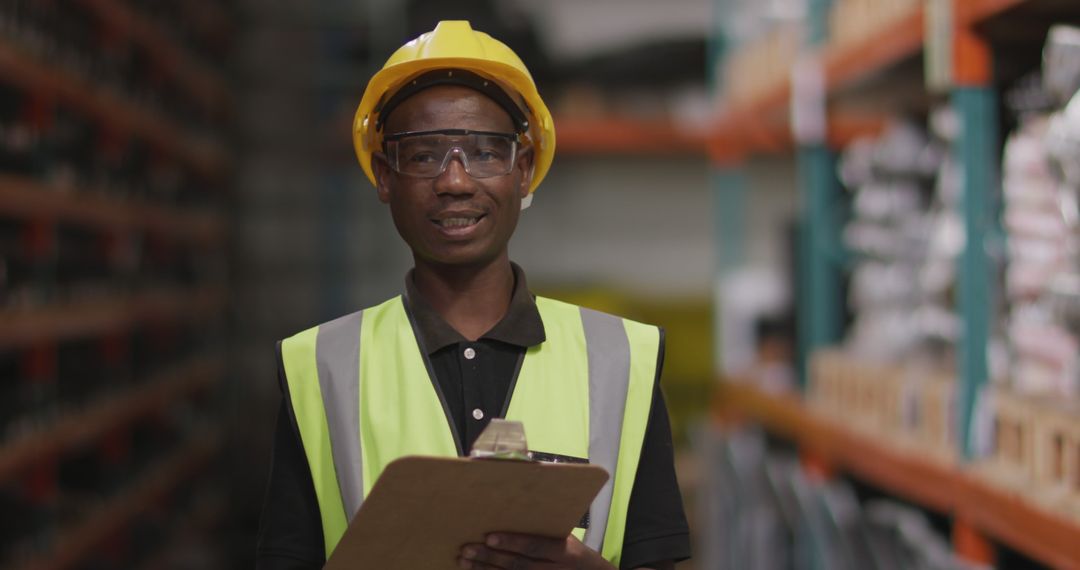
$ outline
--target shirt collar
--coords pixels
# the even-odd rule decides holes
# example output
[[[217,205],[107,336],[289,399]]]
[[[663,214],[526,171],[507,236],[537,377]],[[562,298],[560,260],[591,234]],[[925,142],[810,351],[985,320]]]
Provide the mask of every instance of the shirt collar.
[[[528,289],[524,271],[516,264],[511,262],[514,278],[514,286],[507,312],[499,322],[480,338],[494,340],[525,348],[537,345],[546,340],[545,329],[533,296]],[[413,269],[405,277],[405,303],[414,320],[422,344],[430,355],[447,346],[468,341],[442,318],[421,295],[415,286],[413,278]]]

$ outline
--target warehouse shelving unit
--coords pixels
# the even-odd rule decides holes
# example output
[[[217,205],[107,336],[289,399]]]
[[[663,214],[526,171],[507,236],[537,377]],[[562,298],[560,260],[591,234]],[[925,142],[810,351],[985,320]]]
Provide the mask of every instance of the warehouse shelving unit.
[[[119,33],[128,37],[149,53],[158,68],[165,71],[172,76],[176,84],[211,112],[222,113],[228,108],[230,96],[226,81],[216,72],[204,65],[186,52],[183,48],[168,40],[168,29],[134,10],[121,0],[80,0],[82,4],[97,14],[103,23]],[[209,25],[215,26],[213,19]],[[204,6],[210,3],[202,2]]]
[[[32,345],[38,343],[52,343],[72,338],[91,336],[130,329],[134,324],[148,321],[181,322],[204,321],[221,312],[225,305],[225,294],[223,288],[212,286],[203,290],[181,292],[163,290],[128,296],[66,304],[30,310],[15,310],[0,312],[6,324],[0,335],[0,348]]]
[[[14,12],[6,27],[43,25],[44,18],[88,18],[76,24],[97,34],[103,48],[137,55],[128,61],[150,75],[125,78],[140,83],[138,97],[112,79],[98,78],[86,63],[104,54],[82,53],[80,59],[43,57],[37,29],[21,37],[0,33],[0,86],[32,102],[35,117],[64,110],[97,133],[95,145],[143,144],[153,161],[187,177],[180,193],[159,194],[89,184],[83,179],[0,170],[0,219],[25,252],[0,251],[4,255],[26,255],[41,267],[25,287],[56,288],[60,264],[72,261],[58,258],[60,232],[74,232],[85,250],[120,249],[125,265],[88,286],[24,297],[0,297],[0,356],[11,375],[0,378],[6,399],[39,392],[27,410],[18,399],[0,412],[0,499],[8,515],[23,521],[14,537],[0,532],[0,566],[35,570],[81,567],[103,557],[125,568],[137,565],[123,539],[150,512],[201,485],[195,475],[206,468],[223,446],[223,436],[205,412],[226,373],[225,353],[217,346],[229,289],[217,261],[192,266],[191,259],[219,259],[228,237],[223,196],[232,166],[225,140],[232,88],[217,64],[180,40],[181,25],[217,50],[227,49],[232,16],[221,3],[201,1],[175,21],[145,12],[147,5],[126,0],[78,0],[70,13],[52,14],[35,5],[38,15]],[[188,515],[178,508],[168,524],[184,528]],[[202,512],[198,524],[209,527],[225,513],[218,508],[209,520]],[[101,148],[91,146],[79,160],[98,161]],[[157,104],[146,96],[168,92]],[[0,270],[0,292],[8,285]],[[173,546],[163,540],[161,552]],[[142,564],[153,564],[153,553]]]
[[[979,476],[972,463],[975,403],[989,378],[986,349],[990,329],[991,271],[985,240],[992,227],[992,208],[999,168],[997,96],[993,83],[995,38],[987,30],[1010,18],[1041,18],[1058,13],[1080,20],[1080,4],[1051,0],[943,0],[951,14],[948,42],[951,77],[949,98],[960,119],[960,134],[953,150],[961,162],[964,180],[962,205],[967,245],[958,262],[958,310],[965,333],[958,346],[957,423],[959,462],[954,465],[932,462],[909,450],[898,449],[880,436],[865,434],[814,412],[801,396],[767,394],[744,382],[723,382],[715,409],[726,418],[740,417],[763,424],[770,431],[792,441],[829,470],[847,472],[928,509],[953,516],[953,543],[959,555],[976,562],[989,562],[996,541],[1053,567],[1080,568],[1079,522],[1053,512]],[[809,42],[802,54],[819,68],[824,92],[825,137],[809,138],[793,135],[792,99],[801,95],[789,76],[750,98],[731,101],[719,114],[710,137],[721,238],[719,279],[737,254],[727,242],[741,243],[742,237],[724,229],[723,210],[739,207],[748,191],[741,166],[750,155],[789,153],[797,160],[803,207],[799,293],[800,382],[805,388],[809,356],[839,341],[842,299],[838,296],[842,254],[833,207],[840,190],[835,171],[836,154],[845,139],[876,135],[881,118],[851,110],[879,107],[887,112],[898,96],[881,93],[900,88],[929,100],[921,74],[913,72],[929,43],[927,3],[913,3],[910,11],[853,41],[833,45],[826,34],[829,2],[811,2]],[[839,124],[847,125],[841,138]]]
[[[8,441],[0,451],[0,477],[9,476],[35,462],[62,454],[65,450],[85,445],[151,414],[159,412],[173,402],[211,387],[224,371],[224,364],[219,357],[211,358],[197,357],[173,369],[158,374],[142,386],[108,398],[82,411],[68,413],[50,424]]]
[[[150,468],[146,473],[119,496],[108,500],[89,515],[86,520],[63,533],[57,541],[58,547],[55,552],[29,562],[22,566],[25,570],[61,569],[75,565],[102,541],[132,522],[145,507],[183,484],[210,459],[220,443],[214,436],[204,435],[197,437]]]
[[[0,37],[0,67],[7,81],[28,91],[43,93],[102,123],[142,138],[178,157],[206,175],[218,175],[227,167],[229,160],[220,144],[195,133],[188,133],[167,117],[129,101],[103,87],[97,86],[89,79],[76,76],[64,68],[38,60]]]
[[[172,240],[206,246],[223,246],[225,234],[224,218],[219,213],[195,211],[149,203],[133,203],[70,189],[57,189],[27,177],[0,174],[0,214],[28,219],[44,219],[88,227],[107,232],[135,232],[152,233]]]

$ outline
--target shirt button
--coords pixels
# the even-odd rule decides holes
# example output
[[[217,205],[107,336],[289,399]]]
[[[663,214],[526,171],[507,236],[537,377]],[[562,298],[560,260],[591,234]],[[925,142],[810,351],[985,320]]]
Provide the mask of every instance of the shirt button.
[[[475,420],[482,420],[484,416],[484,414],[482,410],[478,408],[477,408],[473,410],[472,414]]]
[[[464,355],[466,359],[470,360],[474,359],[476,355],[476,351],[473,348],[469,347],[464,350]]]

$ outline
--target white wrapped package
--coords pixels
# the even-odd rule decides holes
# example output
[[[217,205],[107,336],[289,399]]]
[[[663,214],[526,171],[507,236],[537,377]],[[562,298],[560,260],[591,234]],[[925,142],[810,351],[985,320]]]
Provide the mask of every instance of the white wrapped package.
[[[1076,369],[1077,360],[1080,356],[1080,344],[1072,333],[1053,323],[1038,323],[1016,322],[1009,326],[1008,332],[1010,340],[1018,356],[1024,359],[1035,359],[1055,370],[1064,372]]]
[[[1023,238],[1040,239],[1056,242],[1062,242],[1068,238],[1071,230],[1066,226],[1064,219],[1057,210],[1048,211],[1037,209],[1015,208],[1007,208],[1004,218],[1005,226],[1010,236],[1015,236]]]
[[[1060,211],[1060,203],[1058,195],[1059,181],[1051,176],[1044,177],[1040,176],[1025,177],[1008,173],[1003,180],[1003,192],[1006,209],[1013,208],[1019,208],[1058,212]]]
[[[1008,298],[1014,301],[1035,300],[1047,290],[1058,271],[1060,264],[1033,263],[1026,261],[1012,261],[1006,271],[1005,284]]]
[[[1043,51],[1043,68],[1044,84],[1048,91],[1062,103],[1068,100],[1080,87],[1080,28],[1066,25],[1054,25],[1049,31],[1046,44]]]

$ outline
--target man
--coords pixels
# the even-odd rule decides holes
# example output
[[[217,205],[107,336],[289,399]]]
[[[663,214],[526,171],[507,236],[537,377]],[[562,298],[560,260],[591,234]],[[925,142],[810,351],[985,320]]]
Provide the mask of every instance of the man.
[[[669,568],[689,555],[688,531],[673,470],[670,427],[658,384],[663,352],[662,330],[529,294],[522,269],[510,262],[507,248],[521,212],[552,162],[555,140],[553,122],[524,65],[508,47],[462,22],[441,22],[435,29],[400,48],[369,84],[357,112],[354,135],[357,156],[414,256],[415,268],[406,276],[405,295],[297,334],[279,344],[279,376],[284,395],[267,500],[261,523],[258,562],[260,568],[319,568],[334,548],[371,485],[388,462],[403,455],[464,455],[493,416],[523,421],[535,457],[598,463],[612,475],[578,530],[564,539],[494,533],[482,544],[462,545],[459,566],[478,569],[554,569]]]

